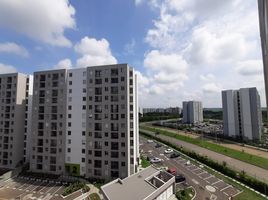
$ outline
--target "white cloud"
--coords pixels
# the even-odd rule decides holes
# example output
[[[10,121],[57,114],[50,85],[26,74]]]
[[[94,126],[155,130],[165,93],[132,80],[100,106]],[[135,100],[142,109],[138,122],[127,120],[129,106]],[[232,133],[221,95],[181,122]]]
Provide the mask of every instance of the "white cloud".
[[[116,64],[117,62],[116,58],[113,56],[110,48],[109,43],[106,39],[97,40],[94,38],[84,37],[80,42],[75,45],[75,51],[81,55],[83,56],[77,60],[77,67],[82,67],[98,65],[112,64]]]
[[[18,55],[24,57],[28,57],[29,55],[28,51],[24,47],[12,42],[7,42],[5,43],[0,43],[0,53],[9,53]]]
[[[219,92],[223,89],[222,88],[219,84],[213,83],[209,83],[205,84],[202,88],[205,93],[221,93]]]
[[[201,75],[200,74],[200,79],[203,81],[214,81],[215,79],[215,75],[211,74],[213,73],[207,73],[209,74]]]
[[[66,58],[67,59],[60,60],[54,67],[54,69],[71,69],[72,67],[72,63],[70,59]]]
[[[6,65],[2,63],[0,63],[0,74],[11,73],[13,73],[17,71],[15,67],[10,65]]]
[[[242,75],[245,76],[257,75],[261,75],[263,72],[263,67],[262,60],[258,59],[259,60],[248,60],[240,62],[239,62],[237,67],[236,68],[237,72]]]
[[[148,89],[140,95],[140,101],[141,105],[161,106],[168,106],[177,101],[178,103],[190,97],[202,100],[205,107],[212,107],[221,106],[221,102],[220,93],[222,89],[234,89],[242,87],[257,87],[261,95],[262,105],[264,105],[264,91],[262,74],[258,19],[258,10],[256,1],[228,0],[224,1],[214,0],[148,0],[147,4],[156,12],[160,14],[152,21],[153,25],[147,32],[145,40],[149,45],[151,50],[145,55],[144,62],[145,71],[144,74],[149,81]],[[184,71],[178,61],[176,65],[172,56],[162,56],[165,55],[175,55],[180,58],[187,67]],[[148,67],[148,59],[152,54],[154,59],[149,59],[150,67]],[[173,87],[173,91],[169,90]]]
[[[64,35],[65,29],[71,29],[75,28],[75,18],[74,20],[75,11],[74,7],[70,5],[68,0],[47,0],[43,1],[31,0],[0,0],[0,26],[11,29],[17,32],[25,35],[33,39],[57,46],[71,46],[71,41],[67,39]]]
[[[131,39],[130,43],[127,43],[124,48],[124,53],[127,54],[133,54],[134,52],[134,48],[135,50],[136,43],[135,39]]]
[[[145,1],[143,0],[134,0],[136,5],[139,5],[143,3]]]

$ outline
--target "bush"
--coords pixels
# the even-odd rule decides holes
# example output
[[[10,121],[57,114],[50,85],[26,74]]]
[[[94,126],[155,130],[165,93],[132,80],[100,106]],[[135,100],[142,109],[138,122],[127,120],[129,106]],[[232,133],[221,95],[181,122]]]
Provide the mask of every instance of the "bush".
[[[82,189],[83,194],[84,193],[89,191],[90,189],[85,183],[77,182],[74,183],[70,185],[66,188],[65,189],[62,195],[65,196],[66,196],[73,193],[74,192],[80,189]]]

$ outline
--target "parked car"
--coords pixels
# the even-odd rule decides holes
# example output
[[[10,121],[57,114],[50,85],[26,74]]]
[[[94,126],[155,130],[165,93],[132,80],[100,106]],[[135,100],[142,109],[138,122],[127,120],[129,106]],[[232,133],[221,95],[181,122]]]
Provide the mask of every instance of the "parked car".
[[[178,183],[183,182],[187,179],[183,176],[181,175],[176,175],[175,178],[175,182]]]
[[[160,148],[162,145],[158,143],[155,145],[155,148]]]
[[[181,155],[175,152],[171,154],[170,157],[171,158],[176,158],[180,156]]]
[[[186,165],[190,165],[191,164],[189,160],[186,162]]]
[[[165,152],[165,154],[169,154],[173,152],[173,150],[171,149],[167,149],[163,152]]]
[[[155,141],[151,140],[147,140],[147,143],[153,143]]]
[[[159,157],[155,157],[151,159],[150,162],[153,163],[158,163],[162,162],[162,159],[158,158]]]
[[[173,175],[176,175],[176,168],[170,168],[166,171],[169,173]]]

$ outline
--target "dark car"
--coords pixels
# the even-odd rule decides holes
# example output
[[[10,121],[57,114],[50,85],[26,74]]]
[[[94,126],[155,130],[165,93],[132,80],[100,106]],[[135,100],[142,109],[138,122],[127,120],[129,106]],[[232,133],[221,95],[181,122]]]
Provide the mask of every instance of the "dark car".
[[[155,148],[160,148],[162,145],[158,143],[155,145]]]
[[[180,154],[176,153],[172,153],[170,156],[170,158],[176,158],[180,156]]]
[[[183,182],[187,179],[183,176],[181,175],[176,175],[175,178],[175,182],[178,183]]]

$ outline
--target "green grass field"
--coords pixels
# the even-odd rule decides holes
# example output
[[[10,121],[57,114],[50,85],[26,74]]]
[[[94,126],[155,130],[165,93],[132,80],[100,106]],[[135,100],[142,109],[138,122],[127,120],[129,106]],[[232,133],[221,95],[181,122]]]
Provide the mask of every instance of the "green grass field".
[[[197,139],[174,133],[168,131],[164,131],[160,129],[156,128],[147,127],[143,126],[142,129],[148,130],[153,132],[157,132],[164,135],[171,137],[193,144],[216,152],[233,158],[240,160],[259,167],[263,168],[268,170],[268,159],[254,155],[250,154],[240,151],[229,148],[224,147],[204,140],[204,141]]]

